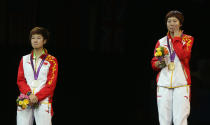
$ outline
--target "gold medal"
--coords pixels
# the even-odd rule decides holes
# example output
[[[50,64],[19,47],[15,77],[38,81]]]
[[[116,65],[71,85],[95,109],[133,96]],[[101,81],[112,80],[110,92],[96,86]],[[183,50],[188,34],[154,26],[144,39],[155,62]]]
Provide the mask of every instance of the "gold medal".
[[[32,87],[35,88],[36,88],[40,85],[40,81],[38,80],[34,80],[32,83]]]
[[[168,68],[171,72],[172,71],[175,69],[175,65],[174,62],[170,62],[168,66]]]

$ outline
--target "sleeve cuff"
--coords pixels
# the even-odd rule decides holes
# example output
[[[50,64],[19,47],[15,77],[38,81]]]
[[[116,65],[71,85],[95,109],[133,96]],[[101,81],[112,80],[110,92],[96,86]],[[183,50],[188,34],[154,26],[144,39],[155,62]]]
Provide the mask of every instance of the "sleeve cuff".
[[[27,96],[31,96],[29,95],[33,92],[30,92],[30,91],[26,93]]]

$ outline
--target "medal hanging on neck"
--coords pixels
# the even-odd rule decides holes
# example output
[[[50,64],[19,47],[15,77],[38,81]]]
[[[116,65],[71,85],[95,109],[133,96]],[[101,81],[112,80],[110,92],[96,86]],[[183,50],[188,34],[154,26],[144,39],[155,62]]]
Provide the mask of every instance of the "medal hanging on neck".
[[[173,51],[171,47],[173,47],[169,45],[169,39],[167,35],[167,44],[169,49],[170,57],[170,62],[168,66],[168,68],[171,72],[172,71],[175,69],[174,58],[175,60],[175,51]]]
[[[34,77],[34,81],[33,79],[32,86],[33,88],[37,88],[40,84],[40,81],[38,79],[39,73],[41,68],[43,64],[45,59],[46,59],[47,55],[47,53],[42,60],[36,72],[36,70],[35,70],[33,61],[32,56],[32,54],[30,58],[30,59],[33,71]]]

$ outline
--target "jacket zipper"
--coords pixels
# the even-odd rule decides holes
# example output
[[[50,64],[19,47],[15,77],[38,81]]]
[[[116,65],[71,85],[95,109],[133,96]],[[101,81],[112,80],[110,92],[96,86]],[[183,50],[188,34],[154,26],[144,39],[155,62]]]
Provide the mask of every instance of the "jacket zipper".
[[[171,79],[171,89],[172,87],[172,80],[173,76],[173,72],[172,70]]]

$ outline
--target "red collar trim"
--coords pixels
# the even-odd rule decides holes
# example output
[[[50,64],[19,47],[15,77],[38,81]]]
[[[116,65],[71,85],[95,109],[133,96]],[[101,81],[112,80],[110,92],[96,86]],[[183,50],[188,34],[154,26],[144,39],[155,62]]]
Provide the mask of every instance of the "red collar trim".
[[[172,38],[170,34],[170,32],[168,32],[167,35],[169,39],[173,39]]]

